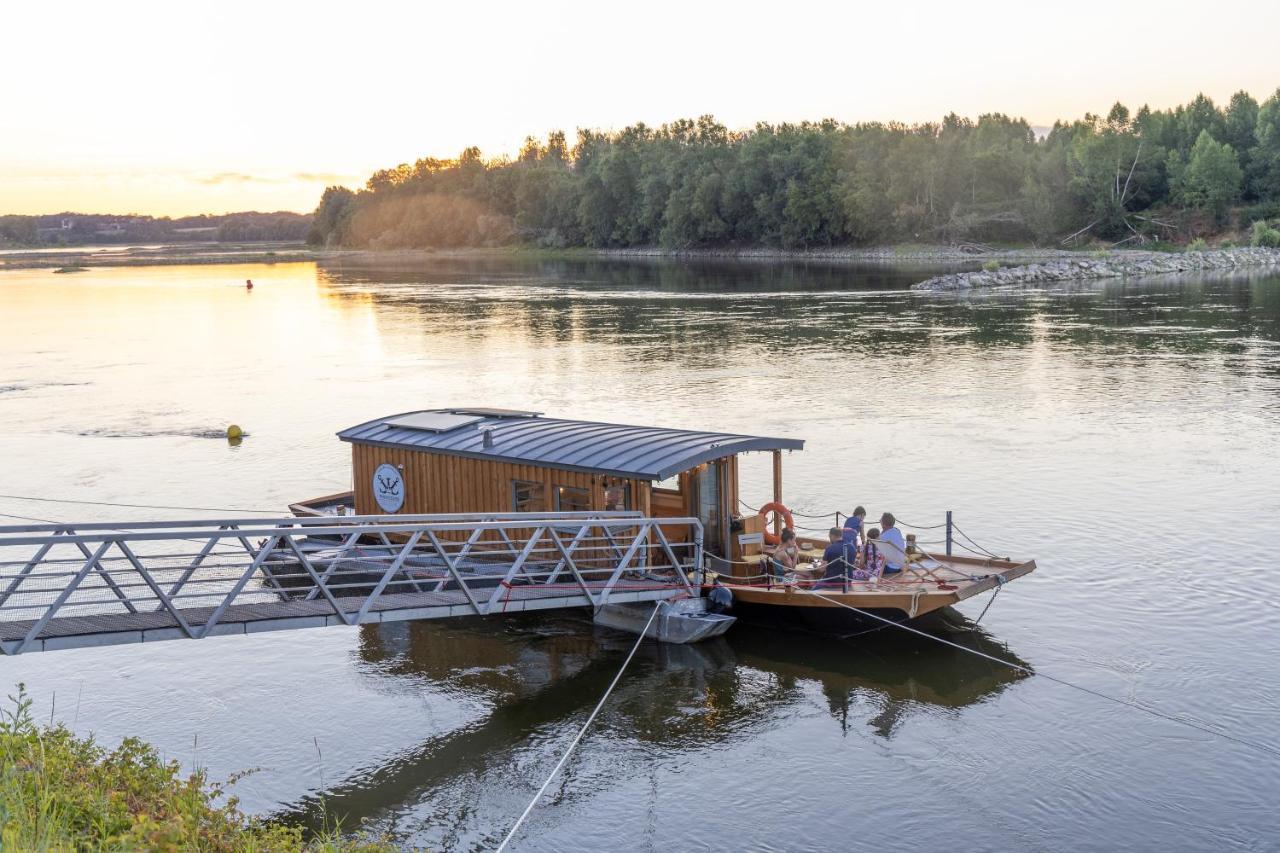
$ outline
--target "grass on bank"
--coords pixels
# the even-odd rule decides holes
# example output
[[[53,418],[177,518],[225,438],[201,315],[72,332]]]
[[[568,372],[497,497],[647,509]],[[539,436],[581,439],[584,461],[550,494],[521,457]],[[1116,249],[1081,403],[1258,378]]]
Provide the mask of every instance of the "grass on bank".
[[[225,785],[211,782],[202,770],[183,776],[177,761],[163,761],[152,746],[130,737],[110,751],[89,738],[78,738],[64,726],[39,726],[31,716],[32,701],[20,684],[17,697],[10,696],[12,707],[0,711],[0,851],[89,850],[308,851],[367,851],[392,849],[389,845],[341,837],[336,830],[308,840],[299,828],[264,822],[240,812],[236,798],[226,796]]]

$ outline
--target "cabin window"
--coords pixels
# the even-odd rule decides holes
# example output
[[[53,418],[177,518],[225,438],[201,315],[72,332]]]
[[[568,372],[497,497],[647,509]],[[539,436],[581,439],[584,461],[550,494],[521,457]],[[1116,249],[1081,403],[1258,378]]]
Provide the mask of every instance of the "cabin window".
[[[664,480],[655,481],[652,488],[655,490],[673,493],[680,493],[681,481],[680,483],[681,474],[676,474]]]
[[[631,485],[629,480],[613,477],[604,477],[602,481],[604,496],[604,511],[617,511],[628,510],[632,508],[631,493]]]
[[[536,512],[545,511],[544,487],[542,483],[523,481],[512,481],[512,504],[514,512]]]
[[[556,511],[563,512],[582,512],[591,510],[591,497],[588,489],[574,487],[558,486],[556,490]]]

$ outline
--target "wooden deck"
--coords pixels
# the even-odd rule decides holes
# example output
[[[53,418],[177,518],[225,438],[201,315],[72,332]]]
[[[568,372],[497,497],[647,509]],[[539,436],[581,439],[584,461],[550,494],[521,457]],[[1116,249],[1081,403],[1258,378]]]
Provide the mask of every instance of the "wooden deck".
[[[750,605],[765,605],[782,608],[848,609],[844,606],[877,612],[895,611],[912,618],[952,605],[1028,574],[1037,568],[1034,560],[1023,562],[953,556],[936,559],[932,575],[913,564],[900,574],[875,581],[851,581],[846,585],[836,582],[816,586],[808,582],[781,583],[777,582],[745,584],[736,583],[726,575],[719,580],[732,590],[735,601]]]

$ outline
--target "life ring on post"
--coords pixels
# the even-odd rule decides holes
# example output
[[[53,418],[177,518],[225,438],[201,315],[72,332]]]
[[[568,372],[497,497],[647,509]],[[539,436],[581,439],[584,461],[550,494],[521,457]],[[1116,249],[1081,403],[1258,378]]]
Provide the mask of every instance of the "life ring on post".
[[[791,512],[786,506],[779,502],[769,502],[760,507],[758,514],[764,523],[763,539],[766,544],[773,545],[780,545],[780,535],[768,531],[768,513],[772,511],[778,514],[786,527],[794,529],[794,520]]]

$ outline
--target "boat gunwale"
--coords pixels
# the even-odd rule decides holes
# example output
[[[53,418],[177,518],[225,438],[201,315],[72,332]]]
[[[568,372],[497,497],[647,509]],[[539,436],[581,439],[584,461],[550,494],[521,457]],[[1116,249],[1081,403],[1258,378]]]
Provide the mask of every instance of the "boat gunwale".
[[[866,609],[890,609],[920,615],[954,604],[1031,573],[1037,568],[1035,560],[1017,561],[970,557],[947,557],[946,561],[1000,569],[976,581],[958,581],[954,590],[939,589],[931,580],[919,578],[913,581],[893,581],[893,586],[867,587],[846,591],[839,589],[803,589],[791,584],[738,584],[721,575],[719,582],[745,603],[785,607],[839,608],[846,605]]]

